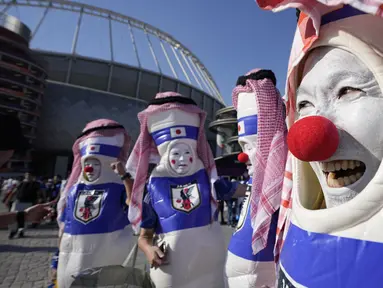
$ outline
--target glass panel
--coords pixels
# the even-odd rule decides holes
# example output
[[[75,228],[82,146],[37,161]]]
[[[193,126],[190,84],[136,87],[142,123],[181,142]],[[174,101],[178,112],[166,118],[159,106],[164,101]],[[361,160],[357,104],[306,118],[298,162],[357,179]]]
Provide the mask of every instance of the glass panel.
[[[120,94],[136,98],[136,89],[138,78],[138,72],[136,69],[132,69],[128,67],[118,66],[114,66],[113,69],[113,75],[112,75],[110,91],[114,93]]]
[[[195,101],[200,108],[203,109],[203,94],[200,92],[196,90],[192,90],[192,94],[191,98]]]
[[[164,77],[162,79],[162,83],[161,92],[169,92],[167,91],[175,92],[177,88],[177,84],[174,80]]]
[[[48,79],[51,80],[61,82],[65,82],[69,63],[69,61],[66,56],[54,55],[45,55],[41,57],[43,57],[46,63],[45,67],[46,67],[48,75]]]
[[[208,114],[211,118],[214,118],[214,101],[210,96],[206,95],[205,96],[205,105],[204,109]]]
[[[184,96],[190,98],[191,94],[191,88],[183,84],[179,84],[179,90],[178,92]]]
[[[150,74],[146,72],[142,72],[140,84],[139,95],[139,99],[142,99],[149,102],[149,101],[155,97],[159,90],[159,77],[158,75]]]
[[[97,62],[93,60],[80,59],[76,58],[78,59],[73,60],[71,73],[70,78],[70,83],[76,85],[92,88],[98,90],[107,90],[107,85],[109,74],[109,64],[107,63]]]

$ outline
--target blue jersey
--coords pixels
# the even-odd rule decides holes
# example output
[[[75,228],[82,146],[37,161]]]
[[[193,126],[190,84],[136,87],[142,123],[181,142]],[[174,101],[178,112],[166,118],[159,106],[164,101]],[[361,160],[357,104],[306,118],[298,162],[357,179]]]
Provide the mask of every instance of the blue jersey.
[[[155,229],[156,233],[166,233],[179,230],[205,226],[211,223],[211,183],[205,169],[202,169],[192,175],[184,177],[150,177],[147,187],[147,193],[144,199],[143,208],[143,219],[141,225],[142,228],[151,229]],[[215,183],[215,187],[219,199],[226,198],[230,198],[237,188],[237,183],[224,182],[223,178]]]
[[[280,256],[280,262],[281,270],[279,274],[278,287],[282,288],[287,287],[292,288],[297,287],[291,282],[295,282],[306,287],[314,288],[318,287],[347,287],[351,288],[368,287],[380,287],[383,282],[383,270],[381,262],[383,255],[383,243],[362,240],[306,231],[291,222]]]
[[[129,223],[125,201],[126,197],[125,189],[123,184],[111,183],[105,184],[93,185],[77,184],[72,187],[69,192],[67,198],[65,213],[63,213],[63,219],[65,219],[65,224],[64,233],[75,235],[106,233],[124,229]]]
[[[240,219],[237,225],[236,230],[233,235],[230,242],[228,249],[230,252],[240,257],[251,261],[258,262],[265,262],[274,261],[274,253],[273,253],[276,236],[277,223],[278,217],[278,211],[273,215],[268,237],[267,246],[261,251],[254,255],[252,249],[252,234],[253,230],[251,226],[251,221],[250,204],[249,206],[250,199],[250,195],[252,182],[252,178],[250,178],[247,184],[248,186],[246,199],[244,200],[244,204],[242,208]]]

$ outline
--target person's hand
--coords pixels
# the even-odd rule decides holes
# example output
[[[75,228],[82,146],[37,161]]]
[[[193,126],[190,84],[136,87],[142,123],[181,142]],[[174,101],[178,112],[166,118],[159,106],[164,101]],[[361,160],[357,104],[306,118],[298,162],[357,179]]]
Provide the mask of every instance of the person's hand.
[[[110,165],[112,169],[116,174],[120,176],[124,176],[125,172],[125,169],[121,162],[117,161],[119,162],[114,162]]]
[[[54,203],[54,201],[51,202],[43,204],[38,204],[26,209],[24,212],[25,212],[25,221],[28,222],[38,223],[47,218],[53,215],[54,211],[51,207]]]
[[[146,254],[147,259],[152,269],[153,268],[158,268],[159,266],[168,264],[168,262],[166,260],[166,250],[165,253],[157,246],[152,246],[147,249]]]

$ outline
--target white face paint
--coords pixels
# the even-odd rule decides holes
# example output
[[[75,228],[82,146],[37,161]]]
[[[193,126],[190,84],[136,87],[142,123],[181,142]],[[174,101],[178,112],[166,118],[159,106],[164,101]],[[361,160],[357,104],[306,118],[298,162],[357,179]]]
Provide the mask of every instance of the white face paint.
[[[299,118],[315,115],[323,116],[329,119],[338,127],[340,138],[339,147],[333,156],[324,162],[314,162],[310,163],[317,176],[322,187],[328,208],[340,205],[352,199],[366,187],[375,174],[383,157],[383,98],[380,88],[371,71],[354,55],[342,49],[325,47],[316,49],[312,52],[305,63],[304,77],[297,92],[297,111],[299,111]]]
[[[188,145],[184,143],[177,143],[173,145],[169,152],[169,159],[170,167],[178,174],[183,175],[189,172],[191,168],[192,164],[194,160],[193,157],[192,148]]]
[[[100,176],[101,172],[101,162],[97,159],[92,157],[88,157],[90,158],[85,159],[84,163],[83,172],[88,182],[93,182],[97,180]]]
[[[255,135],[250,135],[251,139],[247,139],[246,137],[241,137],[239,141],[238,141],[241,147],[243,152],[247,154],[249,159],[245,164],[247,165],[248,174],[251,176],[252,176],[254,170],[253,165],[256,158],[255,159],[256,153],[256,145],[257,141],[256,140],[257,136]]]

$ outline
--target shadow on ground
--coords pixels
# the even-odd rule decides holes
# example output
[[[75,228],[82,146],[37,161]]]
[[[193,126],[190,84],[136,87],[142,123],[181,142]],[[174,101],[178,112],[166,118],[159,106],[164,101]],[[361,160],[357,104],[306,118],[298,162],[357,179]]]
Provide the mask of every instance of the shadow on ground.
[[[28,247],[16,245],[0,245],[0,253],[9,252],[21,253],[40,252],[56,252],[57,248],[57,247],[42,246],[40,247]]]

